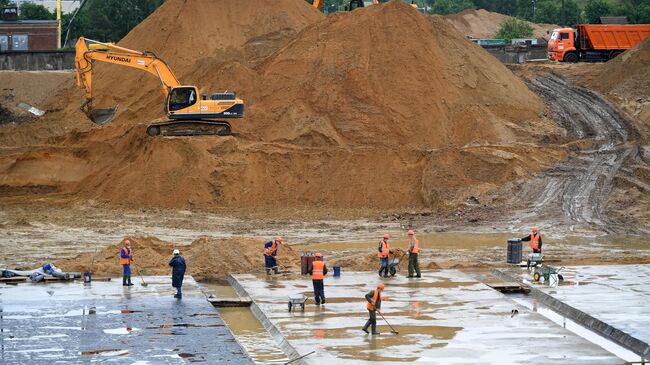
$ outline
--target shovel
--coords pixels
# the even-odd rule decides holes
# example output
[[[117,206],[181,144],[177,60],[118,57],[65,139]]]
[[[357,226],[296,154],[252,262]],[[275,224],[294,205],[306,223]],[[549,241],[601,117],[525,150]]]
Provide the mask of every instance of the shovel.
[[[395,330],[385,318],[381,312],[379,311],[377,311],[385,322],[386,322],[391,329],[391,333],[398,335],[399,333],[399,332]]]
[[[103,125],[109,122],[113,119],[115,114],[117,111],[117,106],[110,108],[94,109],[85,114],[95,123],[99,125]]]
[[[141,280],[141,284],[143,287],[147,287],[148,285],[145,281],[142,275],[141,275],[139,270],[136,265],[133,265],[137,273]]]

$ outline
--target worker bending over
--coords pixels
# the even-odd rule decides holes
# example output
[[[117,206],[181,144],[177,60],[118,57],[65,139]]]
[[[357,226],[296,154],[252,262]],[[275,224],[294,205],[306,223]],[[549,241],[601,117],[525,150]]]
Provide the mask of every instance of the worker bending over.
[[[380,268],[378,272],[379,276],[382,276],[382,270],[383,272],[383,277],[387,278],[389,273],[389,264],[388,266],[389,254],[391,253],[390,248],[388,241],[390,237],[389,234],[384,234],[383,238],[380,242],[379,240],[377,256],[379,257],[380,261]]]
[[[323,260],[323,255],[320,253],[316,253],[313,262],[309,264],[308,273],[311,274],[314,291],[314,297],[316,305],[325,304],[324,285],[324,276],[327,274],[328,270]]]
[[[416,273],[415,277],[420,279],[421,275],[418,259],[419,247],[419,242],[414,235],[414,231],[410,230],[408,231],[409,245],[408,249],[409,255],[408,274],[408,278],[414,277],[414,272]]]
[[[265,268],[267,275],[271,275],[271,269],[277,274],[279,274],[276,258],[278,248],[281,243],[283,243],[283,238],[278,236],[273,240],[265,243],[264,248]]]
[[[133,259],[133,255],[130,246],[130,240],[125,240],[120,252],[120,259],[119,261],[123,268],[123,286],[132,286],[131,279],[131,271],[130,266]]]
[[[362,329],[367,334],[369,334],[368,329],[369,325],[371,328],[371,335],[377,335],[381,334],[376,330],[376,311],[381,310],[381,293],[385,287],[383,283],[379,283],[376,288],[365,295],[367,302],[367,309],[369,312],[369,318],[365,324]]]
[[[180,254],[179,249],[174,249],[173,254],[173,258],[170,260],[169,265],[172,269],[172,286],[177,289],[177,293],[174,296],[175,298],[182,299],[182,291],[181,289],[186,269],[186,263],[184,259]]]
[[[525,237],[521,238],[521,241],[530,241],[530,248],[532,249],[533,253],[541,253],[542,249],[542,239],[541,235],[538,231],[537,227],[533,227],[532,229],[532,233],[529,235]]]

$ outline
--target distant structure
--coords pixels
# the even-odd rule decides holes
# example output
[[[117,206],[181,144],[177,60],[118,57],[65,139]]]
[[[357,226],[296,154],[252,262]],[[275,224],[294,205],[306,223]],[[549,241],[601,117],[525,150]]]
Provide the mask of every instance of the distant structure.
[[[18,7],[7,7],[1,9],[0,16],[0,52],[15,51],[50,50],[57,50],[58,32],[58,24],[56,20],[18,20]]]
[[[20,5],[24,3],[31,3],[37,5],[41,5],[48,9],[51,12],[56,12],[57,0],[14,0],[9,3],[15,3],[16,7],[20,8]],[[76,10],[80,6],[81,0],[62,0],[61,3],[63,13],[70,13]]]

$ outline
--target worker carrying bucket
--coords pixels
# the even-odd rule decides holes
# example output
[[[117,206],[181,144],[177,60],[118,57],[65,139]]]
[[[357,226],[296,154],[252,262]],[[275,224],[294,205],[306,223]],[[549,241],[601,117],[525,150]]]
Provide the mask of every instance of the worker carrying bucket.
[[[329,272],[323,260],[323,255],[320,253],[316,253],[314,256],[314,261],[310,263],[308,269],[308,273],[312,276],[312,280],[314,292],[314,299],[316,305],[325,304],[324,285],[324,276]]]

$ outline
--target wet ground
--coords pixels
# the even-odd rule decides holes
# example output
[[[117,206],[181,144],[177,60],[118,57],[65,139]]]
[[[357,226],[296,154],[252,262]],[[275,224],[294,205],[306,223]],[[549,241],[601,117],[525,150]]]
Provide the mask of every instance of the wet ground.
[[[551,287],[543,285],[535,286],[540,290],[569,305],[591,315],[596,318],[646,343],[650,343],[650,265],[613,265],[609,266],[579,266],[565,267],[561,272],[565,280],[556,287]]]
[[[289,359],[280,349],[276,343],[253,314],[248,307],[225,307],[227,308],[216,308],[221,317],[228,326],[239,342],[245,349],[253,361],[257,364],[285,364]],[[212,283],[200,283],[206,293],[213,294],[220,298],[237,298],[237,295],[232,287],[226,284]]]
[[[6,285],[0,286],[0,364],[75,363],[100,362],[133,364],[202,362],[236,364],[251,364],[252,362],[191,277],[185,277],[184,296],[180,301],[172,297],[173,291],[168,277],[145,277],[147,287],[141,286],[139,278],[133,287],[123,287],[118,279],[108,282],[95,281],[87,287],[82,282]]]
[[[309,357],[308,363],[342,363],[351,364],[376,363],[395,363],[413,361],[446,364],[476,363],[489,364],[523,363],[536,364],[558,363],[579,364],[623,363],[620,359],[539,315],[512,301],[487,286],[456,270],[444,270],[435,272],[425,272],[422,280],[408,279],[403,277],[388,279],[382,311],[399,335],[391,334],[388,326],[378,318],[380,336],[368,336],[360,330],[367,317],[363,296],[380,281],[376,275],[368,273],[346,273],[340,278],[327,278],[326,285],[327,304],[318,308],[310,300],[305,311],[288,312],[287,299],[290,294],[301,293],[312,296],[310,280],[298,277],[275,280],[248,274],[234,276],[255,301],[271,323],[275,325],[298,353],[317,352]]]

